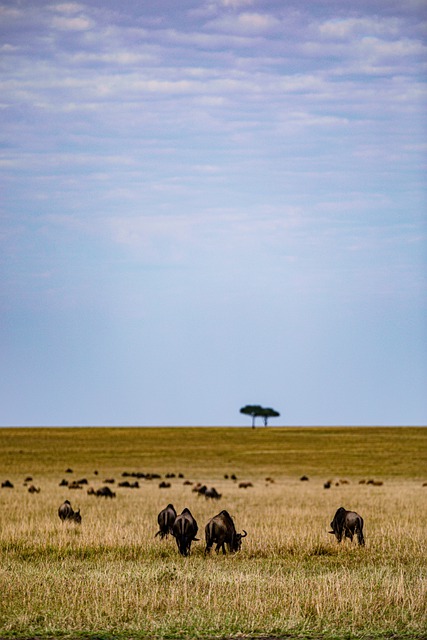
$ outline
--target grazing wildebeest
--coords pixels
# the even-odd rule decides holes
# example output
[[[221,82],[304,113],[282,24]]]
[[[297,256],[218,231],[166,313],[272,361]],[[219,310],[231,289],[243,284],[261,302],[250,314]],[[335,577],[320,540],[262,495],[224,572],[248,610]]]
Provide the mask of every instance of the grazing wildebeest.
[[[208,498],[215,499],[220,499],[222,496],[222,494],[219,494],[215,488],[213,487],[206,490],[204,494],[206,499],[210,499]]]
[[[179,552],[181,555],[185,556],[189,555],[192,541],[197,541],[196,535],[198,530],[198,526],[196,521],[188,508],[185,508],[180,515],[177,516],[172,527],[172,535],[175,537]]]
[[[363,532],[363,526],[364,522],[362,517],[354,511],[348,511],[341,506],[336,512],[330,525],[333,530],[328,532],[336,536],[338,543],[341,542],[343,535],[352,541],[355,534],[357,535],[359,545],[364,545],[365,543]]]
[[[247,536],[247,532],[243,529],[243,533],[237,533],[235,527],[233,520],[229,513],[225,509],[212,518],[207,524],[205,528],[205,532],[206,546],[205,553],[209,553],[214,543],[216,543],[216,552],[218,553],[221,547],[224,555],[226,554],[225,545],[227,545],[229,552],[233,553],[239,551],[241,547],[241,539]]]
[[[113,498],[116,496],[115,492],[112,492],[110,488],[107,486],[103,486],[96,491],[96,496],[101,497],[108,497]]]
[[[238,486],[238,488],[242,488],[247,489],[245,488],[253,487],[253,483],[249,481],[245,481],[247,482],[240,482]]]
[[[193,486],[192,491],[197,493],[199,495],[204,495],[207,489],[207,485],[203,485],[199,482]]]
[[[7,481],[2,482],[2,488],[14,488],[14,486],[9,480],[5,480]]]
[[[168,536],[170,532],[172,535],[172,528],[174,523],[177,516],[175,508],[172,504],[168,504],[158,515],[157,519],[159,527],[159,531],[155,535],[156,538],[159,534],[161,539]]]
[[[59,517],[63,521],[72,521],[78,523],[76,524],[81,524],[82,519],[80,513],[80,509],[75,512],[72,507],[69,501],[65,500],[63,504],[59,507],[58,512]]]
[[[73,481],[68,484],[68,488],[73,490],[76,489],[82,489],[82,487],[77,481]]]
[[[28,492],[32,494],[34,493],[38,493],[40,492],[40,488],[38,488],[33,484],[31,484],[28,489]]]

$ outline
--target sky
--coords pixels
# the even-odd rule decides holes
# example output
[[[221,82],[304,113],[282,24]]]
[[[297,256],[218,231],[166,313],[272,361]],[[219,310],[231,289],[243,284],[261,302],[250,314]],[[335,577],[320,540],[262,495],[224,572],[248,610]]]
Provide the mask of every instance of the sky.
[[[82,2],[34,0],[0,0],[0,426],[163,426],[250,426],[251,418],[238,412],[245,404],[260,404],[280,412],[270,425],[427,425],[427,302],[426,289],[427,135],[427,6],[424,0],[207,0],[89,0]]]

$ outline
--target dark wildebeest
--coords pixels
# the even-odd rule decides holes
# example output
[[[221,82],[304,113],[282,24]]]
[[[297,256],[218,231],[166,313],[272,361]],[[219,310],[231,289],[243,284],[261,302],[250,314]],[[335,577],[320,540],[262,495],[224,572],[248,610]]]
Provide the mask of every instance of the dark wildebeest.
[[[38,493],[40,492],[40,488],[38,488],[33,484],[31,484],[28,489],[28,492],[32,494],[34,493]]]
[[[357,535],[359,545],[364,545],[365,543],[363,532],[363,526],[364,522],[362,517],[354,511],[348,511],[341,506],[336,512],[330,525],[332,529],[329,533],[333,534],[336,536],[338,543],[341,542],[343,535],[352,541],[355,534]]]
[[[206,499],[210,499],[208,498],[215,499],[220,499],[222,496],[222,494],[219,494],[215,488],[213,487],[206,490],[204,494]]]
[[[72,521],[80,525],[82,520],[80,513],[80,509],[75,512],[72,507],[69,501],[65,500],[63,504],[59,507],[58,512],[59,517],[63,521]]]
[[[236,532],[235,526],[232,518],[226,510],[224,510],[212,518],[207,524],[205,528],[206,548],[204,553],[209,553],[214,543],[216,543],[216,552],[218,553],[222,547],[223,554],[226,554],[225,545],[227,545],[229,552],[233,553],[239,551],[241,547],[241,541],[247,534],[244,529],[242,534]]]
[[[248,481],[244,481],[246,482],[240,482],[238,486],[239,488],[243,488],[245,489],[253,486],[252,482]]]
[[[198,530],[198,526],[196,521],[188,508],[185,508],[180,515],[177,516],[172,527],[172,535],[175,537],[178,548],[181,555],[185,556],[189,555],[192,541],[197,541],[196,535]]]
[[[103,486],[96,491],[96,496],[101,497],[108,497],[113,498],[116,496],[115,492],[112,492],[110,488],[107,486]]]
[[[177,516],[175,508],[172,504],[168,504],[158,515],[157,519],[159,527],[159,531],[155,535],[156,538],[159,534],[161,539],[168,536],[170,532],[172,535],[172,528],[174,523]]]

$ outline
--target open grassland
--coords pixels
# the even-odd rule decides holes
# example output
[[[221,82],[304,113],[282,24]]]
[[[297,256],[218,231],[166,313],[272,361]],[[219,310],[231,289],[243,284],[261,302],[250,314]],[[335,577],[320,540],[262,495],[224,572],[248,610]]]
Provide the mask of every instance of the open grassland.
[[[427,430],[419,428],[361,429],[247,429],[0,429],[0,481],[11,480],[14,489],[0,489],[0,637],[211,638],[270,636],[300,638],[427,638],[427,577],[426,572],[427,486]],[[200,542],[194,543],[190,558],[179,557],[174,539],[155,539],[157,513],[171,501],[179,512],[188,506],[198,522]],[[204,524],[223,508],[233,515],[238,531],[247,530],[240,554],[204,556]],[[182,475],[194,482],[200,481],[222,492],[222,499],[215,503],[193,493],[182,477],[170,479],[171,488],[159,489],[159,480],[141,480],[139,489],[117,488],[123,471]],[[345,540],[340,546],[328,532],[333,513],[340,505],[357,511],[365,518],[365,548]],[[80,491],[58,486],[61,479],[86,479],[96,489],[109,477],[115,478],[116,499],[97,498]],[[82,526],[61,523],[56,510],[65,498],[82,511]],[[224,475],[233,474],[254,486],[244,490]],[[41,491],[31,495],[23,484],[27,475]],[[380,487],[358,482],[372,478],[384,482]],[[333,480],[330,490],[323,489],[325,480]],[[349,482],[335,486],[340,478]]]

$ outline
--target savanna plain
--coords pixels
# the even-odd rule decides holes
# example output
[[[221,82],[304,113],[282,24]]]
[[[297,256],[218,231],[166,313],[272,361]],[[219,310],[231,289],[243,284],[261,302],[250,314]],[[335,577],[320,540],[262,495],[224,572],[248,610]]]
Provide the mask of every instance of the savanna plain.
[[[427,483],[427,430],[422,428],[92,428],[0,429],[0,482],[10,481],[14,488],[0,487],[0,638],[90,638],[94,639],[197,638],[294,638],[334,640],[355,639],[427,638],[427,574],[426,569]],[[171,502],[179,513],[187,506],[197,521],[200,541],[193,543],[190,557],[180,557],[175,540],[156,537],[158,512]],[[240,553],[205,555],[204,528],[208,520],[224,508],[233,516],[237,531],[247,530]],[[345,539],[340,545],[328,531],[335,511],[341,506],[356,511],[364,517],[365,547]],[[66,499],[81,510],[82,525],[60,522],[58,506]],[[215,487],[222,497],[215,501],[196,494],[187,480]],[[139,478],[139,488],[119,487],[125,472],[161,475],[152,479]],[[87,494],[88,487],[101,488],[107,478],[116,480],[108,485],[117,495],[113,499]],[[86,478],[89,484],[74,490],[58,484]],[[41,491],[28,493],[30,483]],[[252,483],[246,489],[238,487],[240,482]],[[158,487],[165,480],[171,487]]]

